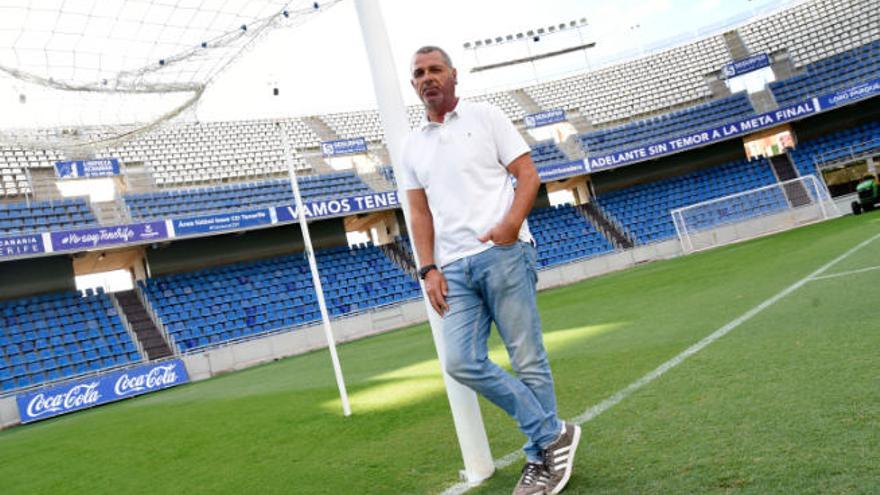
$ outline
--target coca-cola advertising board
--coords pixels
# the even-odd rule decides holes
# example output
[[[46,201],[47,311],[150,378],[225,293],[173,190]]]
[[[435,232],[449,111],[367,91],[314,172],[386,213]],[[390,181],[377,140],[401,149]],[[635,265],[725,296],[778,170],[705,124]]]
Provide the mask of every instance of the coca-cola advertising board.
[[[45,388],[22,394],[16,397],[22,423],[28,423],[111,402],[167,388],[188,382],[189,378],[182,360],[170,360],[157,363],[144,365],[84,379],[51,388]]]

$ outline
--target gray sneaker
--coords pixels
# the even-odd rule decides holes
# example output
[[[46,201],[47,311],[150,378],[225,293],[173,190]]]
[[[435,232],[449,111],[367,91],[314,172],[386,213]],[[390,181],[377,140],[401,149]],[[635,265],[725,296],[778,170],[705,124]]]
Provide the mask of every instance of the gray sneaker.
[[[546,494],[555,495],[561,492],[569,481],[573,468],[575,454],[580,440],[581,430],[580,426],[565,422],[562,431],[557,439],[545,448],[543,452],[545,469],[549,476],[546,489]]]
[[[546,493],[545,489],[550,479],[549,475],[543,463],[537,463],[527,462],[522,469],[522,475],[513,492],[513,495],[542,495]]]

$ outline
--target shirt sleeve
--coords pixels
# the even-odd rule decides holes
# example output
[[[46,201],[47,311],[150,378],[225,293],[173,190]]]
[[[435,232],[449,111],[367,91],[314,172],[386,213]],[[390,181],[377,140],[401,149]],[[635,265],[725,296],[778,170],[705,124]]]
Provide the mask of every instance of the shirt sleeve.
[[[517,158],[522,155],[531,151],[531,149],[512,122],[503,111],[496,107],[489,105],[489,113],[492,125],[492,131],[497,148],[498,158],[499,162],[506,168]]]
[[[425,187],[419,180],[413,168],[413,164],[409,158],[408,147],[409,149],[410,138],[407,138],[404,144],[402,154],[401,152],[400,165],[401,177],[395,177],[401,189],[405,190],[420,189],[424,189]]]

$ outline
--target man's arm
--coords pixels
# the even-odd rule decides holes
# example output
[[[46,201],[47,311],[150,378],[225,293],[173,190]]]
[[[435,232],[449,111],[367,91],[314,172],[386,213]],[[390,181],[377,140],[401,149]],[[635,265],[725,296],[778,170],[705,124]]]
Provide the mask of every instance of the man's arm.
[[[529,153],[524,153],[515,159],[508,165],[507,169],[516,179],[517,183],[511,208],[502,220],[488,232],[478,238],[482,242],[492,241],[495,245],[504,245],[516,242],[522,224],[532,208],[540,186],[540,180],[533,162]]]
[[[409,189],[407,195],[410,211],[410,218],[413,240],[421,267],[435,263],[434,256],[434,238],[433,219],[424,189]],[[445,278],[439,269],[429,271],[425,278],[425,285],[429,300],[435,311],[442,316],[449,309],[446,302],[447,286]]]

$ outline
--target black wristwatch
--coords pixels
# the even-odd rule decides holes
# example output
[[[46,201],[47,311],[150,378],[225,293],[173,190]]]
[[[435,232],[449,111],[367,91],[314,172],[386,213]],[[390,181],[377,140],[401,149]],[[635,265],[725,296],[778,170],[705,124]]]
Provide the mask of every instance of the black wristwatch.
[[[438,268],[435,264],[429,264],[419,269],[418,273],[420,279],[424,280],[429,272]]]

